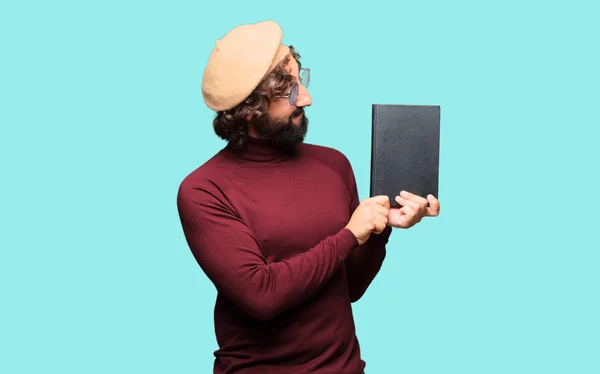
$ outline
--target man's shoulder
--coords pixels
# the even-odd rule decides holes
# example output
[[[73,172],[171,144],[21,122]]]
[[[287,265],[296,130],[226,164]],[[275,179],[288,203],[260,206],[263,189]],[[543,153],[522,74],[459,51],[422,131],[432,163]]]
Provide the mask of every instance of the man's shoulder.
[[[179,186],[178,195],[185,196],[190,193],[198,192],[198,190],[217,189],[227,184],[231,177],[236,166],[226,155],[224,151],[220,151],[194,169],[182,178]]]
[[[351,165],[347,156],[341,151],[335,148],[326,146],[308,143],[301,143],[301,151],[307,156],[317,159],[321,163],[338,172],[345,172],[351,170]]]

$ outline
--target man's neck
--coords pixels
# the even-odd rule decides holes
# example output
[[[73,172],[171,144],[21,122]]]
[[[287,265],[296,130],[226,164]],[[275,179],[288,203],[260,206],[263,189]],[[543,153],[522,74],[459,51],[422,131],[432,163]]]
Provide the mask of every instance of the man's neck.
[[[252,137],[253,138],[260,138],[260,137],[256,132],[250,124],[248,127],[248,136]]]

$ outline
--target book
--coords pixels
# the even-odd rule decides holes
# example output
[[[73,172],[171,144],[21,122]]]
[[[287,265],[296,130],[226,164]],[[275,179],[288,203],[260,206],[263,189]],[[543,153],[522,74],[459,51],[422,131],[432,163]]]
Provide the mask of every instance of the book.
[[[370,196],[383,195],[389,195],[391,206],[399,206],[395,199],[402,189],[425,198],[430,193],[438,199],[440,138],[440,106],[432,105],[372,104],[372,113],[371,170],[370,175]]]

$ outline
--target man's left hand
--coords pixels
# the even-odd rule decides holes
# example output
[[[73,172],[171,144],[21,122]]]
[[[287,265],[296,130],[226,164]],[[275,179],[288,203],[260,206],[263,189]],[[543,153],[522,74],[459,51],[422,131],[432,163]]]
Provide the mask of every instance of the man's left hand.
[[[395,201],[402,206],[401,208],[393,207],[390,210],[388,221],[389,226],[401,228],[409,228],[420,222],[423,217],[435,217],[439,215],[440,208],[440,204],[436,197],[429,195],[425,198],[406,191],[401,191],[400,195],[395,197]]]

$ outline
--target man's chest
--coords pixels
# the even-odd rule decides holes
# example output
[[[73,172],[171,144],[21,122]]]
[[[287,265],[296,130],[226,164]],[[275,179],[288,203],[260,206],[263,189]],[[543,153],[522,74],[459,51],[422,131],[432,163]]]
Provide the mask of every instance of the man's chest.
[[[308,250],[327,237],[336,233],[346,225],[351,215],[348,189],[339,176],[332,171],[322,170],[317,168],[311,172],[273,174],[261,180],[256,180],[250,185],[232,186],[238,190],[236,194],[243,202],[238,212],[243,220],[249,225],[267,261],[279,261]]]

